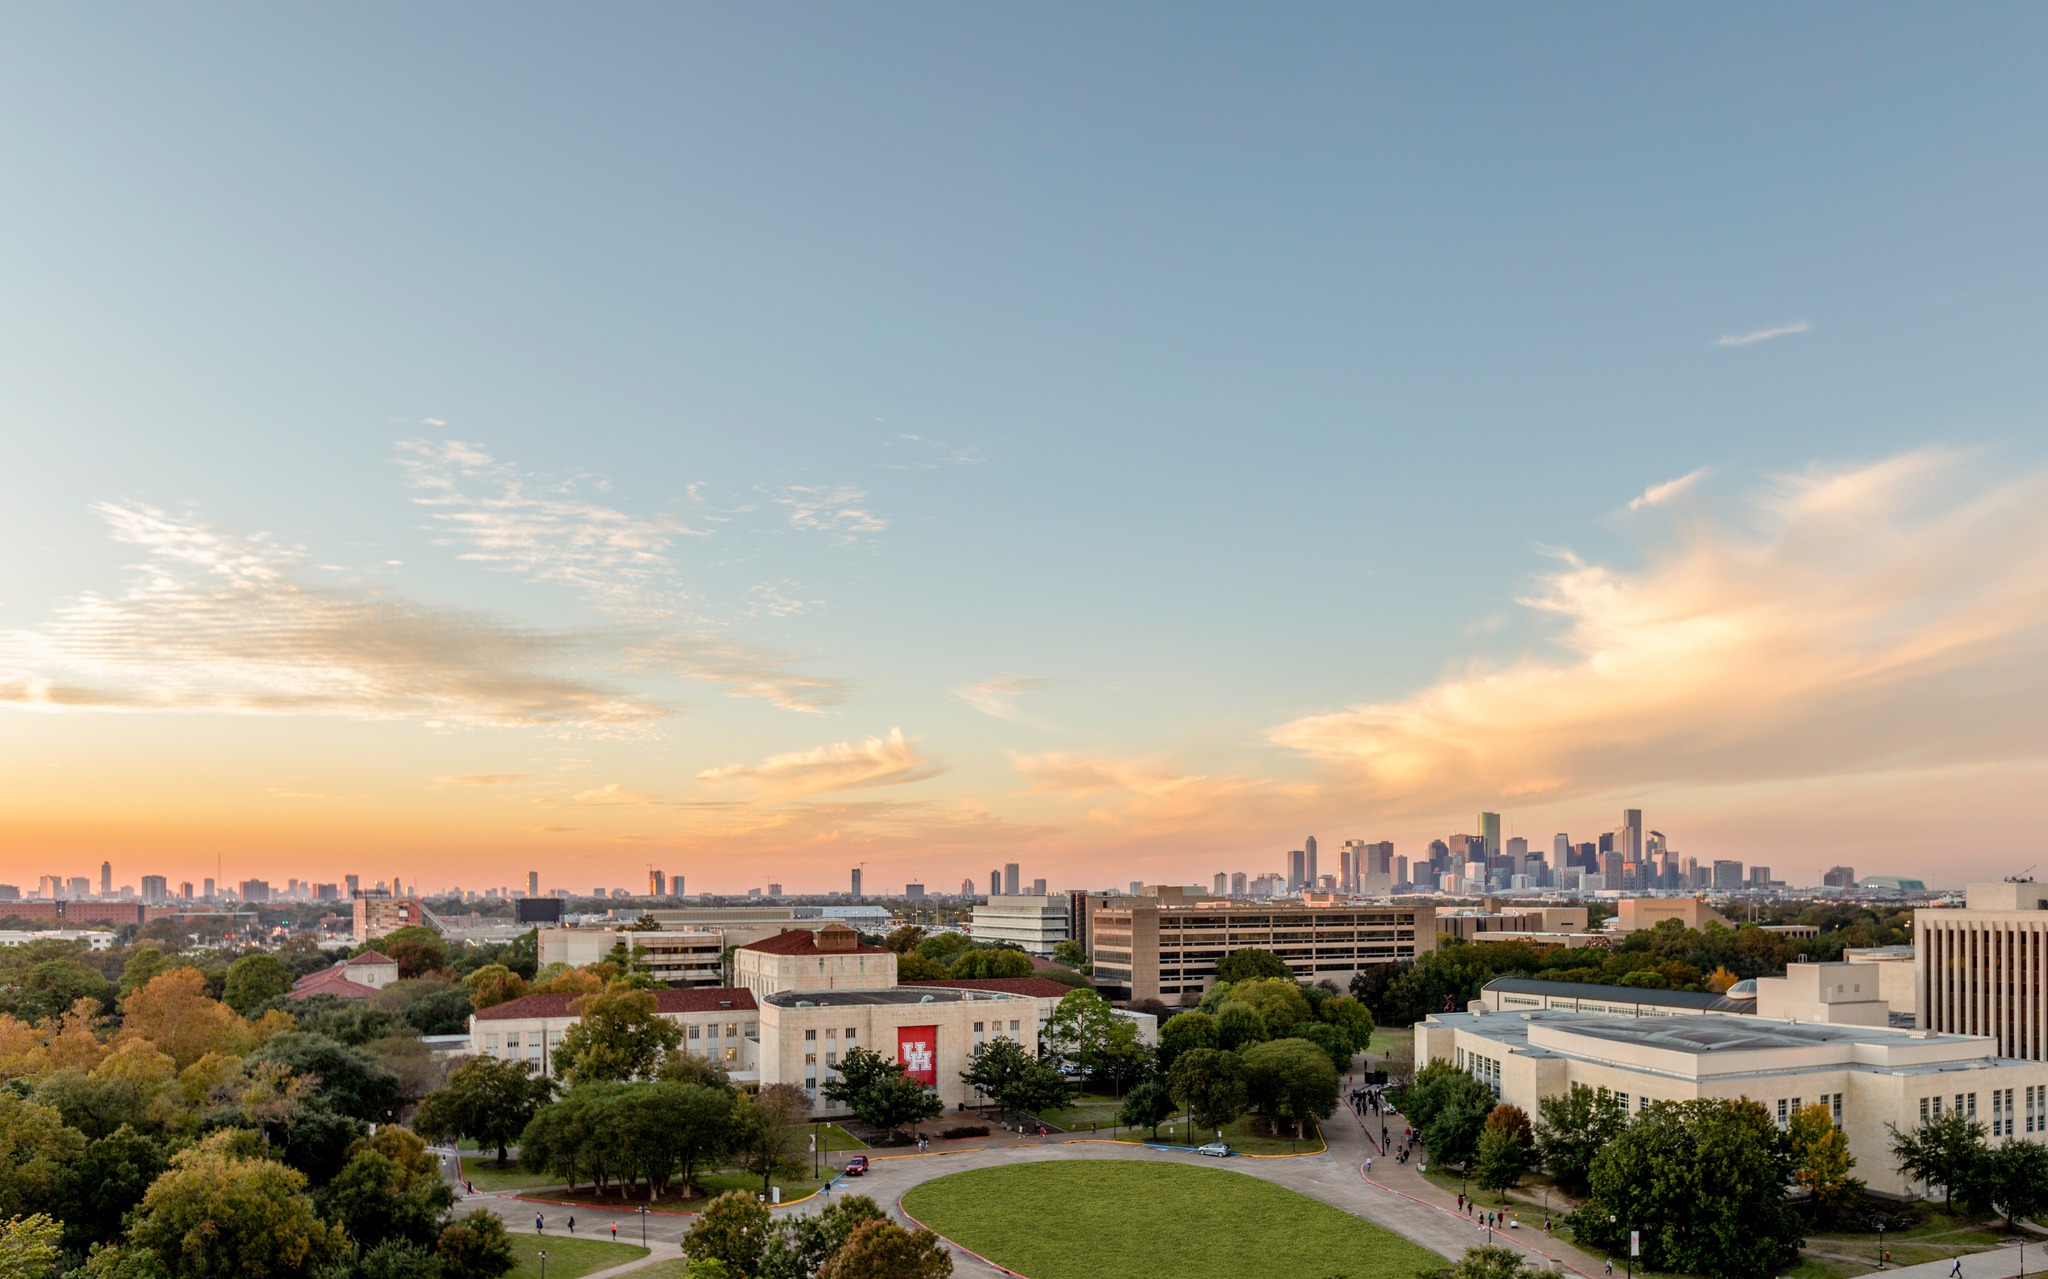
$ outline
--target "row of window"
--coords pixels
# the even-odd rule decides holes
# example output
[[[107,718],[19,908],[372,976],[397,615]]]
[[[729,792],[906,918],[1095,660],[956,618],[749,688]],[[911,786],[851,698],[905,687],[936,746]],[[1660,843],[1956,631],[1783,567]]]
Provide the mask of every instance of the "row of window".
[[[1802,1097],[1795,1097],[1788,1099],[1781,1098],[1776,1101],[1778,1127],[1782,1130],[1788,1128],[1791,1116],[1797,1113],[1805,1103]],[[1843,1114],[1843,1093],[1822,1094],[1815,1099],[1816,1103],[1827,1107],[1833,1124],[1837,1127],[1841,1127]]]
[[[1944,1114],[1944,1097],[1937,1095],[1920,1099],[1920,1118],[1923,1125],[1933,1120],[1939,1120]],[[1975,1119],[1977,1114],[1977,1093],[1959,1093],[1954,1095],[1951,1112],[1964,1114],[1971,1119]]]
[[[1476,1053],[1469,1053],[1460,1047],[1457,1051],[1457,1064],[1459,1069],[1464,1070],[1488,1085],[1497,1098],[1501,1092],[1501,1066],[1499,1060]]]

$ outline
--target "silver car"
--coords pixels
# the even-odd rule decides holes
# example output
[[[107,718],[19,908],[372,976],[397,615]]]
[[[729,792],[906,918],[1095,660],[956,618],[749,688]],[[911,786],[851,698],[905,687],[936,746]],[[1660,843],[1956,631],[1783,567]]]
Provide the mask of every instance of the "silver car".
[[[1198,1155],[1218,1157],[1229,1157],[1232,1153],[1227,1143],[1218,1141],[1205,1144],[1198,1148],[1196,1152]]]

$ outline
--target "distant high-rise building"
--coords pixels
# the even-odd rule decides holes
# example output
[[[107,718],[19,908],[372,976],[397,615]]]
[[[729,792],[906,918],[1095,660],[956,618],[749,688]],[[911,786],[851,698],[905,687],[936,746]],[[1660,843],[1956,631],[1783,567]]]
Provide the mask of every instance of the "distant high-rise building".
[[[1770,868],[1766,866],[1754,865],[1749,868],[1748,881],[1750,887],[1757,888],[1768,887],[1772,881]]]
[[[658,897],[665,896],[667,891],[666,876],[663,871],[656,869],[650,869],[648,873],[648,892],[650,896]]]
[[[1135,896],[1142,895],[1143,885],[1143,881],[1130,881],[1128,886],[1130,895]]]
[[[858,868],[854,868],[851,872],[851,896],[857,900],[862,899],[862,871]]]
[[[1553,870],[1567,867],[1571,863],[1572,843],[1568,835],[1564,833],[1554,834],[1550,861]]]
[[[216,881],[211,878],[204,878],[203,883],[203,899],[208,900],[213,900],[217,898]]]
[[[1245,896],[1247,891],[1247,876],[1245,872],[1236,872],[1231,874],[1229,884],[1229,896],[1241,898]]]
[[[352,899],[360,890],[360,876],[353,874],[346,874],[343,881],[346,893]]]
[[[1286,891],[1291,893],[1301,891],[1307,884],[1306,851],[1298,849],[1288,852]]]
[[[1742,887],[1744,867],[1742,862],[1737,860],[1715,860],[1712,866],[1712,887],[1717,890],[1734,890]]]
[[[975,886],[971,877],[964,878],[960,887],[959,896],[963,898],[972,898],[975,894]]]
[[[1645,849],[1641,809],[1624,809],[1622,825],[1615,832],[1615,851],[1621,853],[1624,862],[1642,862]]]
[[[194,897],[193,885],[188,880],[180,883],[178,896],[180,900],[188,902],[192,901]]]
[[[1393,859],[1394,867],[1391,873],[1394,884],[1399,885],[1405,885],[1409,883],[1409,866],[1408,859],[1404,856],[1398,856]]]
[[[1502,854],[1511,859],[1518,865],[1529,856],[1529,848],[1527,839],[1522,837],[1511,837],[1504,842]]]
[[[113,873],[110,861],[103,861],[100,871],[100,897],[113,897]]]
[[[922,901],[925,897],[925,886],[920,883],[907,883],[904,890],[904,895],[907,900],[914,901]]]
[[[537,898],[540,894],[540,878],[537,871],[529,871],[527,878],[527,896]]]
[[[1013,862],[1004,864],[1003,871],[1003,886],[1005,895],[1017,896],[1019,891],[1020,867],[1018,863]]]
[[[324,902],[334,902],[340,899],[339,886],[331,882],[313,885],[314,896],[317,901]]]
[[[1047,895],[1047,880],[1043,878],[1036,878],[1032,881],[1031,890],[1031,895],[1042,896]]]
[[[167,900],[167,881],[165,877],[146,875],[141,878],[141,894],[145,903],[154,904]]]
[[[1502,854],[1501,821],[1499,813],[1481,812],[1478,816],[1479,831],[1483,856],[1488,860]]]
[[[92,897],[90,881],[85,877],[79,876],[69,879],[68,894],[71,900],[82,901]]]
[[[1824,873],[1822,886],[1836,888],[1855,888],[1856,878],[1853,868],[1846,866],[1834,866]]]
[[[1212,895],[1218,897],[1228,896],[1228,878],[1227,873],[1219,872],[1213,876],[1212,889]]]
[[[768,886],[768,896],[775,898],[780,898],[783,894],[783,884],[772,882]]]
[[[1306,837],[1304,848],[1304,884],[1312,888],[1319,883],[1317,844],[1315,836],[1311,835]]]
[[[270,900],[271,890],[268,882],[256,879],[242,881],[239,890],[241,900],[246,904],[266,903]]]
[[[670,895],[679,898],[686,895],[685,876],[681,873],[675,873],[670,876],[669,885]]]
[[[989,876],[989,884],[988,895],[992,897],[1002,895],[1002,883],[1000,870],[992,869]]]

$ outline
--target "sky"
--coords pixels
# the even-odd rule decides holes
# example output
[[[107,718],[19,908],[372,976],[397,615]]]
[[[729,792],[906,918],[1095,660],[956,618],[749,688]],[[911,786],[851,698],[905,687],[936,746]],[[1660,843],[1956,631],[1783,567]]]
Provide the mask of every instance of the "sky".
[[[2048,811],[2048,240],[2048,94],[2039,6],[1483,6],[444,5],[49,6],[14,11],[0,51],[0,835],[0,882],[51,874],[400,879],[429,888],[642,886],[655,866],[702,892],[925,885],[945,892],[1010,860],[1064,888],[1278,870],[1302,838],[1392,840],[1408,856],[1498,810],[1512,835],[1592,839],[1635,806],[1681,856],[1737,858],[1805,883],[1836,863],[1948,885],[2025,869]]]

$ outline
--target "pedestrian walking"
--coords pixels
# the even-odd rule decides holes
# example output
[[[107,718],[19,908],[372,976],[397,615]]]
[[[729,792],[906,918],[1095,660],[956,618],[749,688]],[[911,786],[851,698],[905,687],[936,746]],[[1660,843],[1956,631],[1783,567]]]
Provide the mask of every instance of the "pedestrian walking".
[[[535,1219],[535,1229],[537,1234],[541,1233],[544,1228],[544,1223],[542,1215],[537,1213]]]
[[[1951,1279],[1961,1279],[1962,1271],[1959,1255],[1954,1260],[1950,1274]]]
[[[1612,1272],[1612,1265],[1611,1258],[1606,1260],[1605,1265],[1604,1272],[1606,1276],[1611,1276]]]
[[[1370,1175],[1372,1168],[1372,1157],[1367,1157],[1365,1164],[1365,1169],[1367,1174]]]
[[[609,1225],[612,1241],[616,1244],[617,1236],[617,1222],[613,1220]]]
[[[567,1230],[572,1236],[574,1232],[574,1218],[572,1213],[567,1219]]]

